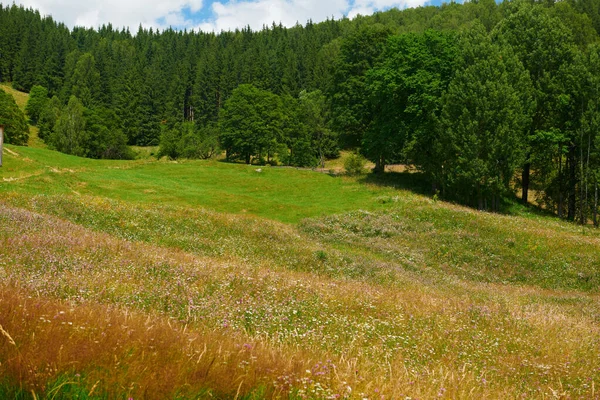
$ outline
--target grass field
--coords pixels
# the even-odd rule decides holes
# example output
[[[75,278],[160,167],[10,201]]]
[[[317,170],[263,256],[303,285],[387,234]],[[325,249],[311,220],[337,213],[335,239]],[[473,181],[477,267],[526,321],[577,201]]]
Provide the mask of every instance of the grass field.
[[[6,146],[0,178],[0,398],[39,399],[163,399],[167,398],[396,399],[505,399],[600,398],[600,235],[595,229],[568,224],[529,209],[515,206],[511,214],[499,215],[479,212],[424,196],[416,174],[395,173],[384,179],[336,176],[287,168],[251,167],[212,161],[167,162],[145,157],[134,161],[101,161],[81,159],[40,148]]]

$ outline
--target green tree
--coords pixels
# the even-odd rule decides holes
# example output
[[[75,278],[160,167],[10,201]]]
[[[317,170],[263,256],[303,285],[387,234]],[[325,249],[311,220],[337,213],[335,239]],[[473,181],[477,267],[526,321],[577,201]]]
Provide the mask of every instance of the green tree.
[[[95,57],[90,53],[85,53],[79,57],[72,76],[70,82],[67,83],[71,88],[70,94],[78,98],[86,108],[97,104],[100,90],[100,75],[96,67]]]
[[[309,167],[317,166],[317,159],[311,141],[311,131],[307,123],[308,111],[306,97],[303,105],[302,100],[295,98],[288,94],[282,96],[282,114],[283,118],[282,133],[282,141],[287,149],[280,151],[280,159],[284,164],[292,166]]]
[[[54,96],[46,102],[42,110],[41,110],[38,122],[38,127],[39,129],[38,136],[42,139],[46,141],[48,140],[54,131],[55,125],[61,114],[63,108],[58,96]]]
[[[14,99],[11,95],[0,89],[0,124],[4,126],[4,142],[7,143],[17,145],[27,145],[29,134],[29,129],[24,114],[18,107]]]
[[[390,37],[379,65],[367,73],[367,80],[372,119],[364,136],[361,149],[368,158],[376,164],[375,171],[383,172],[386,163],[408,159],[427,173],[435,180],[439,164],[439,147],[436,138],[435,128],[441,105],[441,97],[450,82],[457,53],[455,35],[431,30],[418,34],[410,33]]]
[[[180,148],[179,144],[181,140],[181,132],[174,128],[170,128],[164,125],[163,125],[160,137],[158,155],[157,153],[158,158],[166,157],[170,159],[176,159],[180,157]]]
[[[106,159],[133,159],[133,153],[127,145],[127,137],[119,128],[120,123],[116,114],[113,110],[102,108],[96,109],[84,109],[85,126],[87,139],[86,142],[86,156],[91,158]]]
[[[491,41],[482,25],[477,25],[462,36],[460,50],[461,55],[457,71],[443,98],[440,141],[443,146],[443,188],[446,195],[482,209],[499,210],[501,199],[511,191],[511,181],[517,168],[522,164],[526,141],[526,131],[531,119],[532,88],[528,73],[509,47],[501,47]]]
[[[183,135],[181,145],[181,153],[183,157],[193,159],[209,159],[217,155],[220,151],[219,140],[219,130],[216,123],[210,123],[205,126],[195,126],[195,129],[189,131]]]
[[[302,91],[299,96],[299,102],[300,120],[306,126],[310,139],[310,143],[314,157],[318,160],[318,164],[324,169],[325,158],[334,158],[339,156],[338,138],[336,133],[329,129],[330,119],[329,107],[325,96],[319,89],[311,92]]]
[[[48,139],[49,145],[58,151],[82,157],[87,155],[89,146],[89,135],[85,128],[84,109],[83,104],[75,96],[71,96],[70,100],[58,119],[55,126],[54,130]]]
[[[215,53],[215,49],[210,48],[201,54],[196,69],[196,74],[195,83],[193,89],[192,101],[195,112],[195,120],[202,125],[212,122],[217,122],[219,109],[222,101],[219,85],[219,64]]]
[[[40,85],[34,85],[29,93],[29,97],[25,109],[26,112],[29,117],[32,124],[37,125],[38,120],[43,109],[46,105],[49,100],[48,95],[48,90]]]
[[[161,136],[158,157],[160,158],[165,156],[171,159],[183,158],[194,159],[209,159],[216,155],[219,151],[219,131],[217,125],[212,123],[202,127],[198,126],[191,122],[177,123],[174,128],[164,128]]]
[[[364,173],[365,169],[366,159],[359,153],[354,152],[345,159],[344,164],[344,168],[347,174],[352,175],[359,175]]]
[[[362,138],[372,119],[371,108],[368,102],[368,95],[366,77],[366,73],[375,65],[386,45],[386,41],[391,32],[389,28],[375,24],[365,26],[344,38],[340,46],[339,55],[334,67],[333,84],[331,88],[330,98],[332,103],[333,125],[335,129],[340,135],[340,139],[344,147],[357,147],[361,145]]]
[[[36,82],[42,65],[40,42],[43,38],[41,30],[41,19],[38,11],[34,11],[34,15],[29,16],[28,26],[20,33],[24,36],[20,45],[20,50],[16,59],[12,84],[15,89],[28,92]]]
[[[585,201],[587,204],[589,197],[589,192],[593,193],[593,200],[589,207],[590,213],[594,226],[598,227],[600,224],[598,217],[600,176],[600,45],[596,44],[589,46],[585,61],[588,72],[588,84],[585,86],[589,89],[587,106],[582,121],[582,136],[585,147],[584,156],[581,160],[585,160],[584,179]]]
[[[501,21],[493,31],[493,39],[512,48],[530,75],[534,90],[534,101],[535,107],[529,129],[527,148],[521,175],[522,199],[524,203],[528,203],[532,169],[541,170],[546,167],[534,163],[545,158],[538,153],[547,151],[547,147],[538,148],[534,146],[537,132],[549,131],[554,128],[556,113],[566,88],[561,82],[559,72],[563,66],[573,62],[574,58],[574,52],[573,39],[570,31],[558,18],[552,17],[550,11],[543,7],[520,2],[513,4],[509,4],[509,15]]]
[[[252,85],[244,84],[235,89],[230,97],[225,103],[219,115],[219,122],[221,133],[221,143],[229,160],[242,159],[249,165],[255,158],[261,163],[266,155],[268,160],[273,155],[281,141],[283,116],[280,97],[267,91],[256,88]]]

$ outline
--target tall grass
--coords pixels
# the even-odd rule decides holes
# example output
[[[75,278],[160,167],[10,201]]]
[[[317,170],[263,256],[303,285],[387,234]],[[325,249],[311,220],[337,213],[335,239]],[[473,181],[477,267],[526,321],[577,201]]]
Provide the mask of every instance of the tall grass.
[[[355,180],[343,177],[334,177],[309,171],[280,168],[263,168],[259,174],[254,167],[224,163],[216,161],[189,161],[173,162],[148,159],[129,161],[88,160],[36,148],[9,147],[19,155],[7,154],[0,175],[0,194],[23,193],[28,195],[49,194],[76,194],[124,201],[133,206],[165,204],[187,207],[201,207],[216,211],[241,215],[251,215],[287,223],[296,223],[305,218],[350,211],[358,208],[375,209],[386,208],[377,199],[382,193],[392,195],[393,189],[383,189],[368,185],[357,185]]]
[[[332,220],[332,229],[316,239],[315,220],[305,222],[302,233],[284,224],[249,217],[243,218],[201,210],[160,207],[137,208],[113,201],[40,196],[26,203],[20,195],[7,199],[45,214],[5,205],[0,206],[0,273],[1,277],[0,324],[16,344],[3,335],[0,371],[10,391],[54,395],[52,391],[113,398],[169,398],[253,396],[275,398],[543,398],[551,397],[594,398],[600,372],[598,318],[600,310],[596,292],[543,288],[534,281],[518,286],[470,279],[459,274],[428,271],[416,257],[414,270],[393,259],[384,260],[382,243],[374,243],[372,256],[366,248],[344,252],[343,231],[355,247],[353,236],[394,238],[394,232],[431,231],[442,217],[432,218],[431,226],[402,228],[382,224],[356,223],[354,214]],[[585,239],[567,226],[556,228],[558,237]],[[450,216],[466,212],[448,205]],[[482,221],[493,216],[476,213],[471,217]],[[351,271],[362,262],[365,268]]]
[[[101,161],[80,159],[37,148],[8,146],[0,179],[0,398],[135,398],[285,398],[292,399],[541,398],[596,398],[600,374],[600,237],[597,232],[536,214],[492,215],[441,202],[367,178],[335,177],[290,169],[255,169],[240,165],[200,161],[175,163],[148,158],[134,161]]]

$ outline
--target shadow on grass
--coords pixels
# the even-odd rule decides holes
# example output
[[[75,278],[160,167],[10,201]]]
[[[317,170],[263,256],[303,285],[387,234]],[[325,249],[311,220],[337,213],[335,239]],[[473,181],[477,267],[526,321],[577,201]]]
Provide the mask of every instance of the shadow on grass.
[[[359,178],[358,182],[362,184],[368,184],[397,189],[410,191],[414,193],[430,197],[435,195],[433,186],[424,173],[416,172],[386,172],[384,173],[370,173]],[[521,203],[521,199],[515,195],[503,199],[500,209],[497,213],[505,215],[525,216],[530,215],[544,217],[558,218],[554,213],[534,204],[529,204],[525,205]],[[442,200],[474,209],[478,208],[472,205],[463,203],[450,196],[440,196]]]
[[[502,204],[502,208],[500,211],[501,214],[509,215],[524,216],[531,215],[541,217],[555,218],[558,219],[558,217],[555,213],[541,207],[541,206],[530,203],[526,205],[522,203],[520,198],[515,195],[508,198],[503,199]]]
[[[417,172],[386,172],[384,173],[370,173],[359,178],[357,182],[364,184],[370,184],[379,186],[411,191],[412,192],[427,196],[433,196],[434,194],[432,186],[423,173]]]

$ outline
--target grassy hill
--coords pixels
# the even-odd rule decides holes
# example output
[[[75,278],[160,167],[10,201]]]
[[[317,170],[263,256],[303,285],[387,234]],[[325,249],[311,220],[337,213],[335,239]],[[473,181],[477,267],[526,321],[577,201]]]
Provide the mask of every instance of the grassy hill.
[[[0,82],[0,89],[12,95],[18,107],[24,112],[29,96],[28,94],[13,89],[10,83],[4,83]],[[39,129],[35,126],[29,126],[29,137],[28,146],[42,148],[46,148],[45,143],[39,139],[38,135]]]
[[[595,229],[578,227],[519,207],[511,216],[483,213],[418,195],[418,176],[398,173],[383,181],[365,177],[352,178],[284,168],[257,168],[211,161],[102,161],[82,159],[39,148],[8,146],[0,175],[0,398],[367,398],[371,399],[410,398],[597,398],[600,379],[600,235]]]

